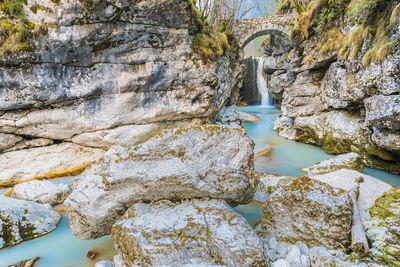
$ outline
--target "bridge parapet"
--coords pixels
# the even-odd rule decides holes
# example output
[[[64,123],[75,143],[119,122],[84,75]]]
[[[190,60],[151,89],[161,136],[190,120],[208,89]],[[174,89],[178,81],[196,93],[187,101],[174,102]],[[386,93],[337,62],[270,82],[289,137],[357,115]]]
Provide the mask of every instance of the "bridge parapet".
[[[296,14],[286,14],[284,15],[278,15],[262,17],[255,18],[251,18],[236,20],[234,29],[233,34],[238,42],[243,47],[248,44],[251,40],[261,35],[275,32],[280,33],[289,34],[289,25],[296,18]]]

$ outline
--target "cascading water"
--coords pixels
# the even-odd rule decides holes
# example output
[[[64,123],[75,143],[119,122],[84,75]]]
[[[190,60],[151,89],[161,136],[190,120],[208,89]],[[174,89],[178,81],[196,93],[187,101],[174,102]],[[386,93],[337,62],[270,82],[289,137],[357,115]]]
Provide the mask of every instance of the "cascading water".
[[[265,58],[261,57],[259,59],[258,57],[257,68],[257,72],[256,76],[257,82],[257,87],[259,92],[261,96],[261,106],[266,107],[273,107],[273,102],[269,94],[267,81],[265,78],[263,69]]]

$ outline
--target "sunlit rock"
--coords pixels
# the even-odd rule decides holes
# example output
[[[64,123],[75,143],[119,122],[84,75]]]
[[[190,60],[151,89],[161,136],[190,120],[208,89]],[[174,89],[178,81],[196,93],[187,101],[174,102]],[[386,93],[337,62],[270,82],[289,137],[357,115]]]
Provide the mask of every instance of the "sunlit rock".
[[[350,244],[350,233],[352,217],[352,203],[350,198],[344,190],[334,188],[327,184],[306,177],[294,178],[296,179],[281,180],[273,193],[269,195],[263,205],[263,228],[266,236],[276,236],[278,240],[294,243],[297,241],[302,241],[310,246],[316,246],[321,245],[333,249],[341,249],[345,250]]]
[[[371,207],[370,211],[371,221],[367,222],[367,234],[372,243],[372,248],[370,249],[370,253],[377,262],[390,266],[396,266],[400,265],[400,186],[388,191],[376,200],[375,204]]]
[[[253,172],[253,141],[246,136],[242,130],[210,125],[185,129],[165,130],[154,138],[138,146],[127,148],[116,146],[109,150],[102,159],[95,163],[81,175],[79,180],[73,184],[73,191],[64,203],[69,214],[71,228],[75,235],[83,239],[95,238],[109,233],[112,225],[117,219],[131,204],[141,201],[154,201],[163,199],[180,200],[204,197],[223,199],[233,205],[249,203],[254,195],[258,181]]]
[[[258,237],[244,219],[236,213],[222,200],[195,200],[178,204],[167,201],[162,201],[150,204],[139,203],[132,206],[126,213],[113,227],[112,234],[115,245],[124,262],[128,266],[183,266],[188,263],[194,266],[205,265],[242,266],[268,266],[263,253]]]
[[[360,216],[363,223],[364,223],[370,219],[369,210],[373,205],[376,199],[382,195],[385,192],[393,188],[391,185],[379,179],[353,170],[346,169],[342,169],[333,172],[320,175],[310,175],[311,178],[322,182],[328,184],[333,187],[342,189],[346,191],[349,191],[357,185],[361,178],[362,182],[359,184],[360,190],[358,200],[358,207],[360,212]]]
[[[61,218],[61,215],[54,211],[52,209],[50,205],[43,204],[10,198],[11,197],[0,196],[0,248],[2,248],[15,245],[24,241],[39,237],[53,231],[56,227]]]
[[[104,151],[101,149],[85,147],[70,143],[62,143],[48,146],[26,149],[0,154],[0,186],[9,186],[34,179],[45,178],[51,178],[63,176],[75,175],[83,171],[86,166],[92,162],[98,159],[103,155]]]
[[[301,171],[305,172],[307,176],[308,175],[315,175],[327,173],[335,171],[341,169],[349,169],[361,172],[364,172],[364,165],[362,161],[360,156],[356,153],[352,152],[353,153],[349,153],[337,156],[331,159],[325,160],[317,163],[309,167],[302,168]]]
[[[37,202],[44,204],[49,204],[53,205],[60,204],[65,200],[71,191],[70,185],[64,184],[57,184],[47,181],[32,181],[29,182],[18,184],[14,186],[13,191],[11,197],[19,199]]]

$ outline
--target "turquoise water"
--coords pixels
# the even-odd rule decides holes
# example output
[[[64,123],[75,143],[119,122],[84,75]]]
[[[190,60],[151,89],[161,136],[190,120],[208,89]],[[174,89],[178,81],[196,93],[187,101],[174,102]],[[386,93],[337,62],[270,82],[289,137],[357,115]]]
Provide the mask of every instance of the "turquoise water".
[[[0,250],[0,266],[4,267],[19,261],[39,256],[41,258],[34,267],[79,267],[94,266],[95,261],[111,257],[114,252],[110,236],[106,236],[96,240],[80,240],[75,237],[70,230],[67,217],[63,216],[62,220],[55,231],[48,235],[34,240],[28,241],[16,246]],[[93,262],[86,257],[87,251],[94,251],[100,254]]]
[[[275,121],[281,113],[278,109],[256,106],[250,106],[248,107],[240,107],[239,110],[257,115],[262,120],[258,123],[244,123],[243,125],[247,131],[247,135],[255,141],[255,152],[259,151],[267,147],[273,147],[272,153],[267,157],[260,158],[255,161],[255,166],[256,170],[262,172],[294,176],[303,175],[299,169],[303,167],[309,166],[317,162],[334,157],[326,153],[319,147],[287,140],[283,137],[279,136],[272,128]],[[234,208],[234,209],[245,218],[250,225],[253,225],[262,218],[262,212],[261,205],[253,202],[247,205],[240,205]],[[400,176],[374,169],[366,168],[366,174],[375,177],[388,183],[394,186],[400,186]]]
[[[319,147],[287,140],[283,137],[279,136],[272,128],[275,121],[281,113],[279,109],[255,106],[239,107],[240,111],[248,112],[256,115],[261,118],[261,122],[255,124],[249,123],[243,124],[247,131],[247,135],[255,141],[255,150],[256,152],[270,145],[274,149],[268,158],[260,158],[255,161],[255,168],[259,171],[268,173],[272,173],[295,176],[304,174],[299,169],[313,164],[320,161],[331,158],[334,156],[326,153]],[[375,177],[388,183],[394,186],[400,186],[400,176],[383,171],[366,168],[366,174]]]
[[[255,166],[256,170],[262,172],[296,176],[304,174],[299,169],[303,167],[308,166],[320,161],[334,157],[331,155],[327,154],[320,148],[316,146],[295,142],[280,136],[272,129],[275,121],[281,113],[278,109],[254,106],[247,107],[240,107],[239,110],[254,114],[261,118],[260,123],[245,123],[243,124],[247,131],[247,135],[255,141],[255,152],[259,151],[269,146],[272,146],[272,153],[266,158],[260,158],[255,161]]]
[[[22,260],[39,256],[41,257],[36,266],[37,267],[80,267],[93,266],[96,261],[109,258],[115,253],[112,243],[111,238],[108,236],[95,240],[86,241],[75,238],[70,230],[67,217],[63,216],[62,220],[56,230],[52,233],[46,236],[33,240],[25,242],[17,246],[0,250],[0,267],[4,267]],[[259,151],[267,147],[271,146],[273,150],[267,158],[260,158],[255,161],[255,168],[259,171],[263,172],[297,176],[303,174],[298,169],[310,165],[334,156],[327,154],[320,148],[316,146],[299,143],[285,139],[272,130],[274,121],[279,117],[280,111],[276,109],[250,106],[251,107],[240,107],[239,110],[252,113],[260,117],[261,121],[255,124],[247,123],[244,125],[247,130],[247,135],[255,141],[255,151]],[[240,205],[234,208],[239,213],[247,220],[250,225],[254,225],[261,217],[262,210],[260,205],[256,203],[252,203],[247,205]],[[381,171],[366,168],[366,173],[389,183],[395,186],[400,186],[400,176]],[[93,261],[89,260],[86,255],[89,250],[98,252],[100,256]],[[54,180],[54,182],[72,183],[73,177],[64,179]]]

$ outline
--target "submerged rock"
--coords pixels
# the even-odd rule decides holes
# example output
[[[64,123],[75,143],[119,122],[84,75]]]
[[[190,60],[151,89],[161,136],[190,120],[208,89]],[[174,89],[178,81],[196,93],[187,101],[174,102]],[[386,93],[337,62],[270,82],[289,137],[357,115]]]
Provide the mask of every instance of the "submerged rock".
[[[19,199],[37,202],[44,204],[48,204],[55,205],[63,203],[71,191],[71,187],[66,184],[57,184],[47,181],[32,181],[15,185],[12,192],[11,197]]]
[[[26,149],[5,153],[0,155],[0,186],[9,186],[34,179],[45,178],[51,178],[76,174],[82,172],[87,165],[103,156],[104,150],[95,148],[91,148],[69,143],[62,143],[48,146]]]
[[[364,172],[364,165],[362,161],[360,156],[356,153],[352,152],[353,153],[349,153],[337,156],[331,159],[325,160],[317,163],[309,167],[303,168],[300,170],[306,173],[306,175],[314,175],[323,174],[335,171],[341,169],[350,169],[355,170],[360,172]]]
[[[371,221],[367,222],[367,234],[372,243],[372,247],[370,250],[370,255],[379,263],[391,266],[400,266],[400,187],[396,187],[388,191],[376,200],[375,204],[370,208]]]
[[[115,267],[115,264],[111,261],[98,261],[100,262],[96,262],[95,267]]]
[[[250,113],[239,111],[238,112],[240,120],[244,122],[245,123],[257,123],[261,121],[260,117],[259,117],[256,115]]]
[[[7,266],[10,267],[33,267],[38,260],[40,259],[40,257],[36,257],[36,258],[29,259],[27,260],[23,260],[14,264]]]
[[[15,245],[24,241],[44,235],[54,230],[61,218],[61,215],[54,211],[50,205],[14,199],[9,197],[0,196],[0,248]]]
[[[193,266],[206,265],[240,266],[268,266],[265,259],[258,237],[247,223],[244,218],[237,214],[223,200],[195,200],[178,204],[167,201],[162,201],[150,204],[139,203],[132,206],[120,220],[114,225],[112,230],[113,240],[118,252],[127,266],[182,266],[189,263]]]
[[[223,199],[232,205],[249,203],[254,195],[258,181],[253,172],[253,143],[241,130],[209,125],[199,127],[185,129],[165,130],[161,134],[138,146],[129,148],[125,148],[117,146],[109,150],[102,159],[91,166],[73,186],[73,191],[64,203],[69,214],[71,228],[75,235],[83,239],[95,238],[109,233],[112,225],[117,219],[118,215],[122,215],[131,204],[141,201],[152,201],[167,199],[175,201],[187,199],[207,197]]]
[[[352,203],[350,198],[344,190],[334,188],[327,184],[306,177],[294,178],[296,179],[281,180],[273,193],[269,195],[263,205],[263,225],[264,233],[268,236],[276,236],[278,240],[293,243],[297,241],[302,241],[310,246],[317,246],[321,245],[333,249],[346,249],[350,244],[350,236],[352,216]]]

